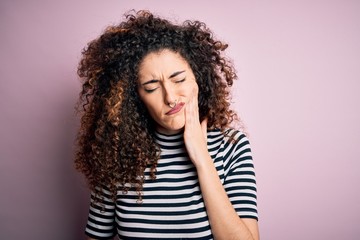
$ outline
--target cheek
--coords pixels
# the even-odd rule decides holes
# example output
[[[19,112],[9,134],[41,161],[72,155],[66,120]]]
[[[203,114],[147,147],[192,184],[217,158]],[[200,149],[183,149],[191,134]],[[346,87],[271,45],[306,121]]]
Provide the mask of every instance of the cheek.
[[[142,96],[141,99],[149,113],[154,117],[156,117],[153,115],[161,111],[161,105],[159,101],[160,100],[152,97],[148,97],[148,96],[144,98]]]
[[[198,86],[196,82],[194,81],[189,82],[186,86],[184,86],[183,90],[182,90],[184,94],[185,94],[187,98],[189,98],[193,96],[195,93],[197,96],[198,92]]]

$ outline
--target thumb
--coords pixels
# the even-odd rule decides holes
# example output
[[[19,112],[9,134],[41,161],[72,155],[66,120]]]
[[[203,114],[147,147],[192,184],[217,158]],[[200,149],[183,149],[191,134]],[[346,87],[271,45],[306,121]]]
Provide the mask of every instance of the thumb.
[[[201,126],[204,137],[204,138],[207,142],[207,118],[206,118],[201,122]]]

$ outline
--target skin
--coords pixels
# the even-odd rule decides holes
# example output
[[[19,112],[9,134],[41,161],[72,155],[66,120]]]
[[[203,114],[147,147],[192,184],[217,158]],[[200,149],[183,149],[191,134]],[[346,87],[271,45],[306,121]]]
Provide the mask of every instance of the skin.
[[[140,65],[139,74],[139,83],[138,92],[142,101],[143,101],[147,108],[150,115],[155,121],[157,124],[157,131],[166,134],[173,134],[182,130],[185,125],[185,107],[193,96],[192,90],[198,88],[195,79],[195,77],[190,67],[184,59],[179,55],[167,50],[161,50],[163,51],[148,54],[143,60]],[[167,114],[172,108],[169,106],[177,102],[177,107],[185,104],[180,110],[180,111],[174,114]]]
[[[202,193],[204,199],[212,230],[215,239],[237,239],[241,240],[250,239],[259,239],[258,226],[257,221],[253,219],[240,219],[232,206],[222,185],[207,149],[207,125],[206,120],[201,123],[199,121],[198,96],[198,87],[193,73],[187,61],[177,53],[165,49],[159,52],[147,54],[140,65],[139,78],[139,87],[138,91],[142,100],[146,106],[150,114],[157,124],[157,130],[165,134],[171,134],[176,133],[184,129],[184,137],[185,145],[191,160],[196,167]],[[177,113],[173,115],[164,114],[170,110],[169,103],[176,101],[185,103],[184,107]],[[155,79],[156,82],[149,84],[143,84]],[[179,72],[183,72],[175,77],[169,77]],[[147,90],[154,90],[148,93]],[[178,82],[183,79],[186,81]]]
[[[258,224],[255,219],[239,218],[230,201],[224,189],[212,160],[208,152],[207,145],[207,123],[205,119],[201,124],[199,120],[198,97],[198,87],[193,73],[187,61],[178,54],[166,49],[159,52],[149,54],[145,56],[140,66],[138,84],[139,82],[138,92],[142,101],[143,101],[151,116],[155,120],[157,131],[166,134],[173,134],[184,130],[184,137],[185,145],[191,160],[196,168],[201,189],[213,235],[215,239],[236,240],[259,240]],[[171,109],[169,105],[175,101],[179,104],[184,104],[180,110],[176,113],[171,115],[167,114]]]

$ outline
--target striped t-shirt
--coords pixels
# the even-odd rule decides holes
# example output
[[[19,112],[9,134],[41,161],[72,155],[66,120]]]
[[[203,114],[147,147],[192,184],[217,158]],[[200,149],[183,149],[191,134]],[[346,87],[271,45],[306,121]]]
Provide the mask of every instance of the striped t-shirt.
[[[124,194],[119,189],[116,202],[112,202],[109,191],[103,190],[103,201],[105,208],[90,206],[88,221],[85,232],[90,237],[97,239],[108,239],[113,237],[117,234],[120,239],[209,239],[213,238],[198,180],[196,170],[186,152],[182,133],[171,135],[156,133],[155,138],[161,149],[161,154],[157,165],[156,180],[151,180],[149,176],[150,169],[146,169],[145,174],[146,179],[143,185],[143,203],[137,203],[138,196],[136,192],[129,192]],[[218,130],[207,131],[208,150],[213,160],[220,179],[235,210],[241,218],[253,218],[257,220],[256,187],[255,175],[249,142],[245,135],[236,130],[230,129],[223,134]],[[91,201],[96,197],[91,194]],[[235,141],[229,140],[232,136]]]

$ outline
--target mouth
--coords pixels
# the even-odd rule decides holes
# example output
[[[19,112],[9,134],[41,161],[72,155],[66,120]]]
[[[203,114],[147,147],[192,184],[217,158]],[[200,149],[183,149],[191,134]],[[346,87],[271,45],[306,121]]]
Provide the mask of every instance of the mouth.
[[[164,114],[169,115],[175,114],[181,110],[185,104],[184,102],[181,102],[178,104],[173,108],[169,111]]]

